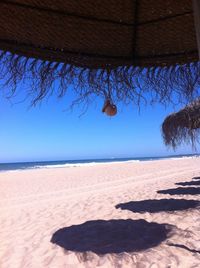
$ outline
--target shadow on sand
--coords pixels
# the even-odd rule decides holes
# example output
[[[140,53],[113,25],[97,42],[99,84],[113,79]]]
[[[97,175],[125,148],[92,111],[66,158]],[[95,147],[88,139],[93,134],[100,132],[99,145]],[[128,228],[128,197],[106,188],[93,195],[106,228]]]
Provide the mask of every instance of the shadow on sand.
[[[193,185],[196,186],[200,186],[200,181],[197,180],[195,181],[183,182],[175,183],[176,185],[187,186]]]
[[[168,246],[171,246],[181,248],[193,253],[197,253],[200,254],[200,251],[199,250],[191,249],[190,248],[186,246],[181,244],[167,243]]]
[[[157,191],[157,193],[162,194],[177,195],[196,195],[200,194],[200,188],[194,187],[186,187],[188,188],[181,187],[177,187],[179,188],[174,188],[165,190],[161,190]]]
[[[183,182],[175,183],[176,185],[187,186],[193,185],[196,186],[200,186],[200,177],[194,177],[193,176],[192,181]]]
[[[129,210],[136,213],[142,213],[146,212],[153,213],[162,212],[177,211],[184,210],[197,207],[200,206],[200,201],[193,200],[179,199],[159,199],[161,200],[152,199],[152,200],[132,201],[127,203],[123,203],[116,205],[117,210],[119,208],[123,210]]]
[[[154,223],[155,222],[150,223],[144,220],[133,220],[130,219],[126,220],[112,220],[106,221],[104,220],[88,221],[82,224],[63,228],[55,232],[52,237],[51,242],[56,244],[62,247],[67,250],[78,252],[85,252],[90,251],[99,254],[116,253],[131,252],[145,250],[149,248],[154,247],[158,245],[162,242],[169,237],[172,227],[171,225]]]
[[[200,177],[193,177],[192,180],[200,180]]]

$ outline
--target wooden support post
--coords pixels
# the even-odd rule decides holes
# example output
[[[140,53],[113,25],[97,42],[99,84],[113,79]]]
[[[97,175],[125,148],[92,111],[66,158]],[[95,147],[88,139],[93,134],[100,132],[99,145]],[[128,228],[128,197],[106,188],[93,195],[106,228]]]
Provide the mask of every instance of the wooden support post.
[[[193,0],[193,6],[194,20],[195,24],[196,36],[198,48],[199,58],[200,61],[200,0]]]

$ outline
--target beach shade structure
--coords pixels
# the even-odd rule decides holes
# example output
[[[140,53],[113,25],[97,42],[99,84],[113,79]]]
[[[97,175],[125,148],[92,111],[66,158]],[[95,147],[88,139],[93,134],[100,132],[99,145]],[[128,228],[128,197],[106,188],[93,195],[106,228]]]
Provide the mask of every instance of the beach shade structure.
[[[185,107],[185,108],[176,113],[174,113],[168,116],[164,121],[162,125],[162,131],[165,144],[171,146],[175,148],[183,142],[189,143],[190,142],[194,145],[199,140],[200,128],[200,98],[199,98],[193,102]]]
[[[132,101],[138,105],[148,96],[147,100],[151,102],[156,101],[163,103],[169,102],[175,93],[182,100],[190,99],[199,94],[198,88],[200,84],[200,66],[198,53],[200,30],[199,24],[200,12],[199,1],[177,0],[108,0],[65,0],[47,0],[43,1],[31,0],[1,0],[0,5],[0,75],[1,83],[4,87],[5,92],[12,95],[16,92],[17,87],[23,82],[27,85],[27,93],[32,95],[33,104],[54,93],[59,97],[64,96],[67,90],[71,85],[77,96],[76,103],[89,102],[96,96],[102,97],[105,102],[110,100],[112,111],[107,115],[116,114],[117,109],[112,110],[114,105],[120,101],[126,104]]]

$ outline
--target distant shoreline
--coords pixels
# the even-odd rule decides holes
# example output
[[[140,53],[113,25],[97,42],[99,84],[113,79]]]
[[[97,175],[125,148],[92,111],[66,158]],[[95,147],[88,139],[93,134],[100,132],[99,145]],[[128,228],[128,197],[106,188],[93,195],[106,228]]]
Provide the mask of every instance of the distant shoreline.
[[[167,156],[149,157],[144,157],[122,158],[115,158],[95,159],[73,160],[50,161],[41,161],[27,162],[5,163],[0,163],[0,172],[11,171],[24,170],[31,169],[52,168],[66,168],[73,167],[88,166],[92,166],[101,164],[105,164],[126,163],[134,163],[148,161],[152,161],[170,159],[179,159],[195,157],[199,157],[200,155],[198,154],[190,154],[188,155],[171,155]]]

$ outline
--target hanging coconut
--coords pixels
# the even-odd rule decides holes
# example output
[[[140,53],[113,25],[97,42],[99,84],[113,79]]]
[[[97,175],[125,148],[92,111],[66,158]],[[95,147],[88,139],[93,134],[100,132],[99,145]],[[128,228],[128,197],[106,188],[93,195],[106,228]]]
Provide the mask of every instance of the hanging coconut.
[[[111,100],[106,100],[102,110],[102,112],[107,114],[109,116],[113,116],[117,114],[117,109],[116,105],[113,104],[109,101]]]

